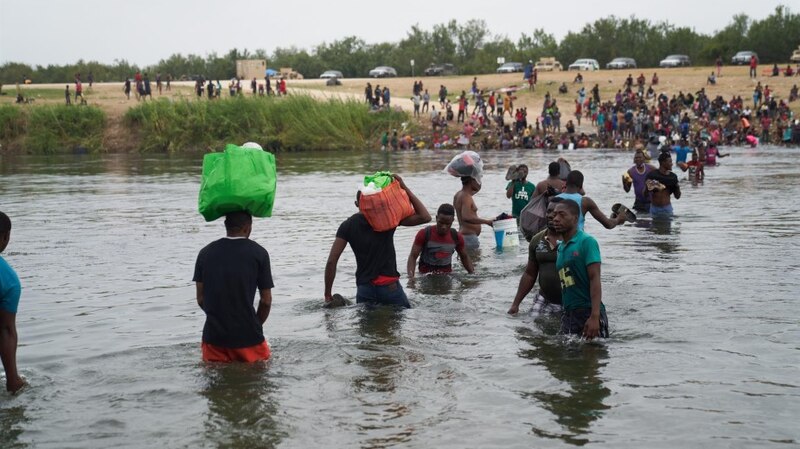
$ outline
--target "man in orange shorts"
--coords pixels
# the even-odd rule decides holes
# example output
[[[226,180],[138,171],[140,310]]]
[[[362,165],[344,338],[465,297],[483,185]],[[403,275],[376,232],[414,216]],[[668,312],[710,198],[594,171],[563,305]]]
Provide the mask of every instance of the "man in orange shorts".
[[[196,284],[197,303],[206,315],[202,341],[202,360],[209,362],[253,362],[270,359],[270,350],[264,336],[262,326],[267,319],[271,308],[273,283],[268,252],[257,243],[249,239],[252,228],[252,218],[249,213],[242,211],[227,214],[225,219],[226,237],[212,242],[201,250],[197,258],[193,279]],[[257,289],[260,296],[257,310],[252,304]]]

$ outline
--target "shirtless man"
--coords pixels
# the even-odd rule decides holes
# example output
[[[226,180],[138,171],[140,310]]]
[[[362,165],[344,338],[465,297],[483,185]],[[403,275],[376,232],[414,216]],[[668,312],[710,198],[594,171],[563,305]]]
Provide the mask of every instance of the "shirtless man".
[[[560,166],[559,162],[555,161],[549,164],[548,169],[549,177],[537,184],[533,194],[533,196],[542,195],[549,190],[547,188],[552,188],[556,193],[561,193],[564,187],[564,181],[561,180],[559,176],[560,170]]]
[[[670,199],[670,195],[674,195],[675,199],[680,199],[681,193],[677,176],[671,170],[673,165],[671,157],[669,153],[663,153],[658,157],[659,165],[659,169],[649,172],[646,178],[646,187],[651,193],[651,204],[650,213],[653,218],[667,218],[672,216],[673,210]]]
[[[586,213],[588,212],[607,229],[612,229],[618,225],[624,223],[626,219],[625,214],[621,214],[617,217],[613,219],[606,216],[592,199],[583,194],[583,186],[584,176],[580,171],[574,170],[567,175],[565,192],[556,196],[563,198],[572,200],[579,205],[580,209],[578,228],[579,231],[583,231],[584,227]]]
[[[472,177],[467,176],[461,177],[462,185],[462,189],[455,194],[453,203],[456,211],[459,224],[459,232],[463,233],[466,249],[475,249],[479,248],[479,236],[481,232],[481,225],[493,226],[493,220],[480,218],[477,214],[478,209],[473,197],[481,188],[480,182]]]

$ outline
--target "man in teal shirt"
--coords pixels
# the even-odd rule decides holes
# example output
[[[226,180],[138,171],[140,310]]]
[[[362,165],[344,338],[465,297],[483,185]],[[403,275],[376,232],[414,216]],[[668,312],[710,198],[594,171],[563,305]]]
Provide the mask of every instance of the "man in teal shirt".
[[[20,282],[18,276],[1,255],[0,257],[0,358],[6,374],[6,390],[12,394],[16,393],[25,385],[25,381],[19,376],[16,363],[17,335],[15,320],[21,292]],[[0,211],[0,252],[5,250],[10,240],[11,222],[8,216]]]
[[[528,203],[533,196],[533,193],[536,187],[535,185],[527,181],[528,167],[523,164],[517,167],[516,174],[514,178],[507,184],[506,191],[507,198],[512,198],[512,216],[518,220],[522,210]]]
[[[598,243],[593,237],[578,229],[578,219],[580,215],[580,206],[572,199],[565,199],[556,205],[553,221],[556,231],[562,234],[563,239],[558,248],[556,265],[561,283],[563,313],[561,323],[561,333],[582,335],[588,340],[598,337],[608,338],[608,321],[602,299],[601,274],[601,257]]]

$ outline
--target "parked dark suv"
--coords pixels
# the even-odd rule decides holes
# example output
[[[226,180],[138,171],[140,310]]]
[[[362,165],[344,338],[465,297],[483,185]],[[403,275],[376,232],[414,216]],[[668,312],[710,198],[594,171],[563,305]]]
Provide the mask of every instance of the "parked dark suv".
[[[458,70],[453,64],[445,63],[443,64],[432,64],[423,72],[427,76],[439,76],[458,75]]]

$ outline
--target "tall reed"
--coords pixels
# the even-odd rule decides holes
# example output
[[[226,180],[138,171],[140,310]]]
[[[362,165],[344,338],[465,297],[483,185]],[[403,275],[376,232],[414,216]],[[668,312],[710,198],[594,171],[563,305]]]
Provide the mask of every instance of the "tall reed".
[[[204,99],[170,101],[166,99],[143,103],[128,110],[125,121],[138,133],[141,151],[176,152],[191,150],[211,151],[220,149],[227,143],[257,142],[271,150],[312,150],[363,149],[383,132],[399,125],[408,118],[406,113],[398,111],[370,112],[367,106],[360,101],[335,99],[318,100],[308,96],[295,95],[281,98],[245,97],[209,101]]]

